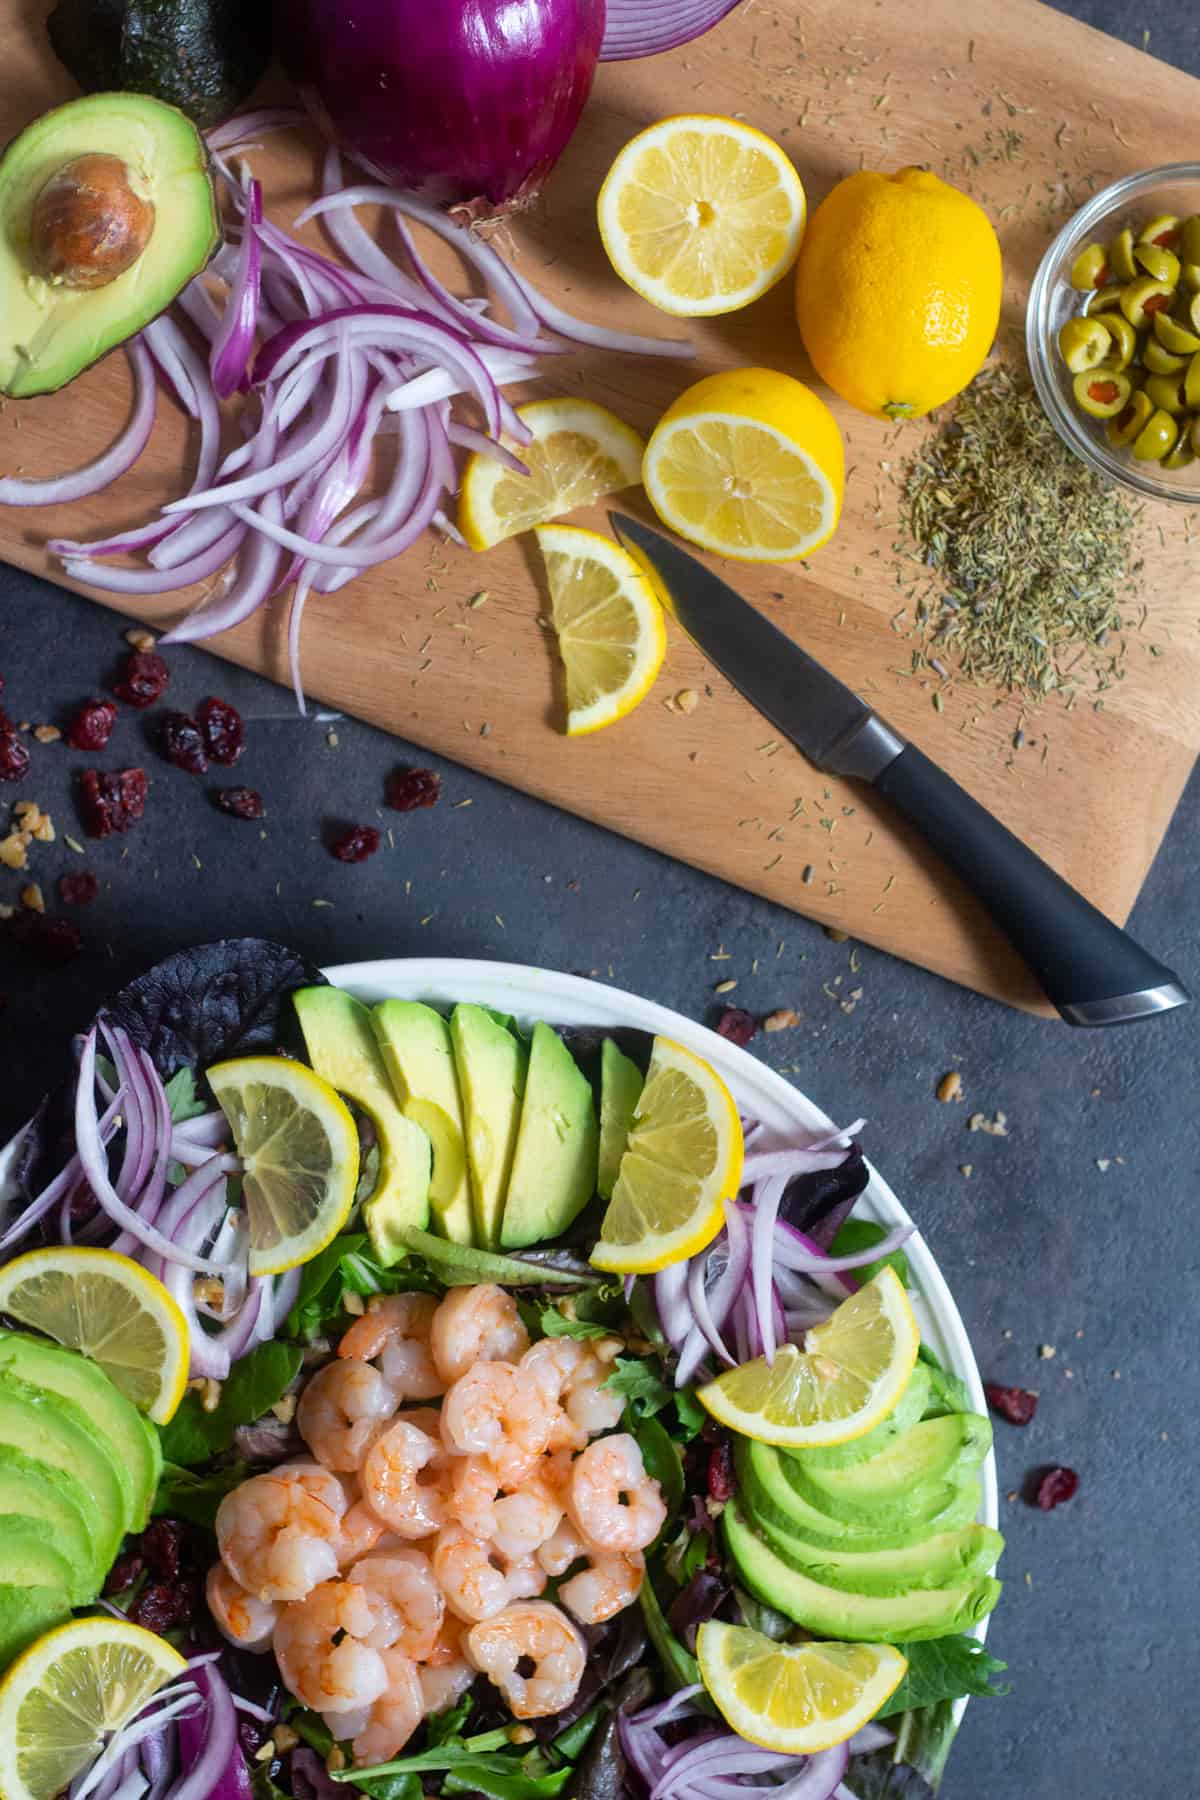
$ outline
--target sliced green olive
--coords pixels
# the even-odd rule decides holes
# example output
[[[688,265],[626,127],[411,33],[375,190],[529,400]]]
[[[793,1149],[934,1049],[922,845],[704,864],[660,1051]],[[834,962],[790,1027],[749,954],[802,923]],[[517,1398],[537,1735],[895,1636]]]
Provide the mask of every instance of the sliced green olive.
[[[1187,357],[1165,349],[1156,337],[1150,335],[1144,343],[1141,352],[1141,359],[1144,366],[1154,374],[1167,375],[1177,372],[1186,366]]]
[[[1097,322],[1102,324],[1111,341],[1111,348],[1108,360],[1112,361],[1119,370],[1127,367],[1132,360],[1137,349],[1137,334],[1121,312],[1105,312],[1097,316]]]
[[[1089,295],[1084,304],[1084,311],[1089,316],[1119,308],[1123,287],[1119,284],[1110,284]]]
[[[1180,273],[1180,259],[1170,250],[1155,244],[1140,244],[1135,247],[1134,256],[1141,268],[1155,280],[1166,283],[1173,288],[1178,284]]]
[[[1173,293],[1172,287],[1168,284],[1156,281],[1148,276],[1141,276],[1126,284],[1122,290],[1120,300],[1120,308],[1123,314],[1136,329],[1149,325],[1154,314],[1169,307]]]
[[[1073,387],[1075,397],[1082,410],[1094,418],[1110,419],[1120,412],[1128,400],[1131,389],[1129,377],[1123,372],[1113,369],[1084,371],[1074,376]]]
[[[1195,461],[1197,453],[1191,442],[1190,435],[1180,435],[1173,449],[1162,460],[1163,467],[1169,470],[1177,470],[1188,466]]]
[[[1200,266],[1200,214],[1194,214],[1184,221],[1181,229],[1179,246],[1183,262]]]
[[[1196,353],[1189,361],[1184,379],[1184,395],[1188,408],[1200,411],[1200,353]]]
[[[1200,416],[1191,422],[1189,437],[1191,446],[1196,453],[1200,456]]]
[[[1179,428],[1175,419],[1164,410],[1156,410],[1134,440],[1132,446],[1132,456],[1140,461],[1159,461],[1172,450],[1178,438]]]
[[[1200,333],[1200,290],[1192,294],[1187,304],[1187,316],[1193,331]]]
[[[1110,355],[1112,340],[1101,319],[1077,317],[1066,321],[1059,333],[1058,341],[1060,352],[1068,369],[1074,373],[1090,370]]]
[[[1107,427],[1107,435],[1110,442],[1117,446],[1124,446],[1132,443],[1152,416],[1155,410],[1143,391],[1137,390],[1131,394],[1129,402],[1124,409]]]
[[[1081,290],[1100,288],[1108,283],[1111,277],[1104,246],[1098,243],[1093,243],[1080,252],[1072,265],[1070,278],[1072,286]]]
[[[1113,275],[1117,281],[1123,283],[1133,279],[1138,272],[1134,260],[1134,239],[1132,230],[1127,227],[1118,233],[1107,245],[1107,258]]]
[[[1173,415],[1181,415],[1186,409],[1183,380],[1179,373],[1164,375],[1150,375],[1144,385],[1145,393],[1155,407]]]
[[[1185,262],[1182,266],[1181,271],[1180,285],[1190,293],[1200,292],[1200,263]]]
[[[1142,245],[1155,245],[1169,248],[1173,248],[1179,237],[1180,220],[1176,215],[1162,214],[1150,219],[1138,235],[1138,243]]]
[[[1177,322],[1166,312],[1156,311],[1151,319],[1154,336],[1164,349],[1179,355],[1191,355],[1200,349],[1200,336]]]

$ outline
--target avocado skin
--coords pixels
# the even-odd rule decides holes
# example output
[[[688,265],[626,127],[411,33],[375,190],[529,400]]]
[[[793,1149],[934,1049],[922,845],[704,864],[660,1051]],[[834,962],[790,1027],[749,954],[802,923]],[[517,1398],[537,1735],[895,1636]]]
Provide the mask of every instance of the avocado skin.
[[[149,94],[180,108],[204,130],[233,114],[263,76],[271,54],[271,11],[269,0],[61,0],[48,20],[48,33],[56,55],[86,92],[117,90]]]

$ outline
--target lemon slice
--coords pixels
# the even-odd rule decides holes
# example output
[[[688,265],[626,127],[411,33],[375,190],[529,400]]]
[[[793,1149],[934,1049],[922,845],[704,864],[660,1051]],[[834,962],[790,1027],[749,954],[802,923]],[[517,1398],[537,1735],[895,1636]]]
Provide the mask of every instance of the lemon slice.
[[[62,1792],[102,1749],[106,1736],[124,1725],[156,1691],[185,1669],[185,1660],[162,1637],[126,1621],[99,1616],[73,1620],[39,1638],[9,1669],[0,1683],[0,1794],[7,1800],[48,1800]]]
[[[634,290],[666,312],[683,316],[721,315],[746,306],[781,279],[797,258],[806,219],[806,198],[799,175],[781,148],[761,132],[743,123],[709,114],[668,117],[637,135],[620,151],[601,188],[597,216],[604,246],[615,270]]]
[[[724,1221],[724,1202],[739,1190],[743,1157],[743,1137],[737,1107],[725,1083],[708,1063],[673,1041],[658,1036],[609,1204],[590,1260],[599,1268],[624,1273],[651,1273],[699,1252],[717,1235]]]
[[[464,470],[458,524],[470,546],[478,551],[640,482],[645,443],[637,433],[604,407],[584,399],[554,398],[525,405],[517,414],[534,435],[529,445],[509,445],[530,471],[524,477],[486,453],[473,453]]]
[[[804,1350],[788,1343],[778,1348],[771,1366],[762,1357],[727,1371],[698,1391],[698,1397],[713,1417],[745,1437],[782,1447],[797,1448],[844,1443],[866,1434],[893,1410],[909,1381],[919,1349],[919,1330],[902,1283],[891,1267],[886,1267],[840,1305],[826,1322],[807,1331]]]
[[[844,488],[844,450],[837,422],[822,400],[802,383],[773,369],[749,368],[718,373],[693,385],[670,406],[650,438],[643,467],[643,481],[650,501],[663,522],[702,548],[745,561],[778,562],[807,557],[831,536],[839,519]]]
[[[541,526],[535,534],[545,560],[556,634],[566,673],[568,736],[589,734],[628,715],[648,693],[660,669],[667,646],[662,608],[645,576],[622,547],[596,533],[570,526]]]
[[[707,1620],[697,1634],[697,1654],[705,1686],[729,1726],[746,1739],[779,1753],[810,1754],[843,1743],[872,1718],[898,1686],[908,1667],[906,1658],[891,1645],[827,1642],[781,1644],[755,1630]]]
[[[258,1276],[282,1272],[314,1257],[342,1228],[354,1202],[359,1170],[359,1141],[354,1118],[334,1088],[303,1064],[282,1057],[260,1056],[221,1063],[208,1070],[208,1080],[228,1122],[244,1167],[243,1190],[249,1230],[249,1273]]]
[[[0,1269],[0,1312],[82,1353],[98,1364],[126,1398],[159,1425],[171,1419],[185,1391],[189,1365],[189,1331],[184,1315],[161,1281],[132,1259],[107,1250],[78,1247],[50,1247],[25,1253]]]

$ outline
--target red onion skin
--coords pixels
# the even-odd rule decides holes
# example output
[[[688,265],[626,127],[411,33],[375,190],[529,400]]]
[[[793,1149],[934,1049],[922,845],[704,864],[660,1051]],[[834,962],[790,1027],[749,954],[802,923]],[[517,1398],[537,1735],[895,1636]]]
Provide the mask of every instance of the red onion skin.
[[[321,126],[367,168],[440,204],[465,206],[473,218],[508,212],[531,204],[578,123],[592,84],[605,26],[605,0],[277,0],[277,44],[303,98]]]

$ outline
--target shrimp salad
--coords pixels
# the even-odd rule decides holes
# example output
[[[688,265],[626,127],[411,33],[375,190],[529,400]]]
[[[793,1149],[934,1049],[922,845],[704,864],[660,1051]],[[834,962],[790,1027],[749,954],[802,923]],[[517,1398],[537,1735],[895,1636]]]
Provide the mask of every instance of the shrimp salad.
[[[164,963],[99,1015],[72,1074],[0,1165],[0,1800],[451,1800],[736,1800],[772,1789],[784,1800],[930,1800],[967,1694],[999,1694],[977,1628],[1000,1593],[991,1573],[1004,1541],[979,1515],[990,1424],[919,1337],[903,1238],[852,1213],[869,1180],[857,1130],[783,1139],[741,1116],[717,1068],[675,1042],[630,1032],[602,1041],[468,1005],[362,1004],[279,947],[238,939]],[[103,1709],[84,1730],[57,1699],[78,1655],[107,1658]],[[135,1682],[122,1656],[156,1669]]]

